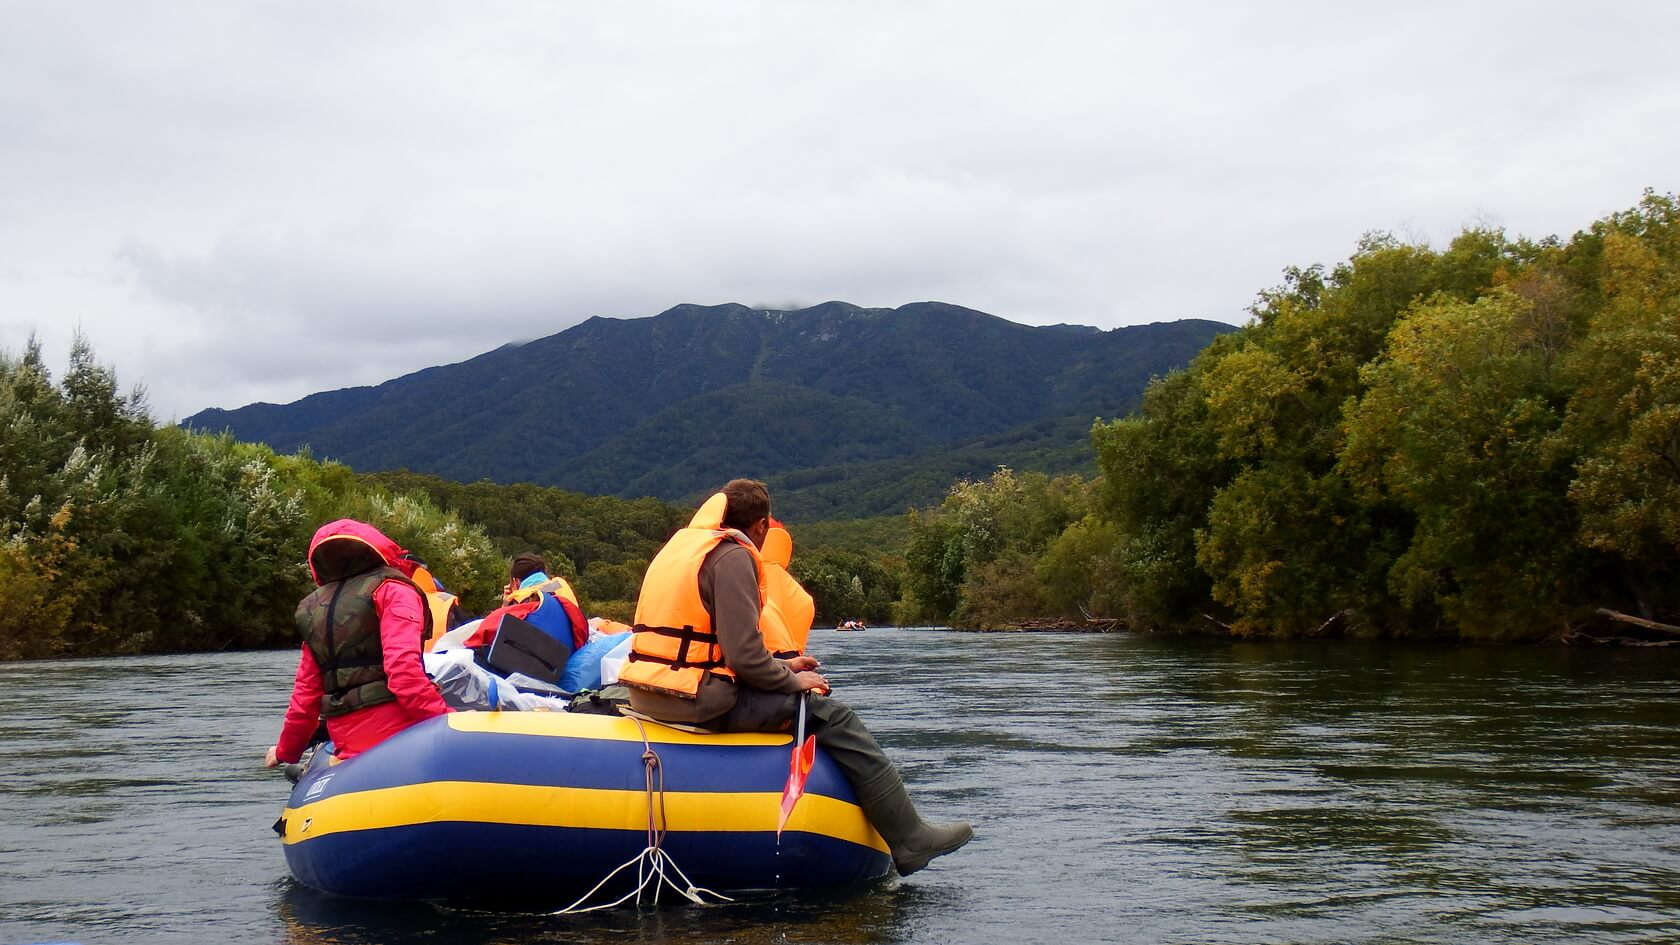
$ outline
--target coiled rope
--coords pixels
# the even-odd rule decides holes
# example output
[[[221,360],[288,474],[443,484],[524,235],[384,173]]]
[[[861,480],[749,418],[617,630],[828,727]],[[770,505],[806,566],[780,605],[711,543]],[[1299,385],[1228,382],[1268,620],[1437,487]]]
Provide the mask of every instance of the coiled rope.
[[[616,868],[574,903],[553,913],[557,915],[579,914],[616,907],[634,899],[639,907],[650,886],[652,903],[657,906],[663,887],[668,886],[688,901],[697,904],[706,904],[706,895],[723,902],[735,901],[729,897],[693,884],[662,846],[667,830],[663,771],[661,759],[653,749],[642,721],[633,718],[644,744],[643,755],[645,790],[648,808],[647,846],[640,854]],[[633,866],[637,868],[637,885],[633,890],[616,900],[587,907],[583,905],[618,875]]]

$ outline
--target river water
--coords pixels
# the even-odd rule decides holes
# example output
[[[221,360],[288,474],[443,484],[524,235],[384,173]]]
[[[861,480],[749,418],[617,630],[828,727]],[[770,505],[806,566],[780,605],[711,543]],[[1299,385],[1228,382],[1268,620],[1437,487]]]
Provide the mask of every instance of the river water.
[[[288,792],[285,780],[259,766],[285,701],[295,654],[272,652],[0,665],[0,942],[635,943],[931,942],[978,943],[1680,942],[1680,654],[1662,651],[1428,647],[1334,642],[1251,644],[1125,636],[980,635],[914,630],[817,631],[812,642],[835,683],[901,764],[925,815],[972,819],[978,836],[970,846],[910,878],[819,896],[552,917],[333,900],[293,883],[270,827]]]

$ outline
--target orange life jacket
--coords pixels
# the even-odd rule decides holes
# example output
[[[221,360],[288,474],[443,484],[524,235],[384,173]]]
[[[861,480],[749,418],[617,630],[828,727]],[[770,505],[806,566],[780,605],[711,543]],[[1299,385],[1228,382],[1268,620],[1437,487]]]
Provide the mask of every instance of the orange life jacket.
[[[431,652],[440,636],[463,623],[457,596],[444,590],[426,566],[417,563],[411,576],[414,583],[424,594],[430,616],[429,633],[423,644],[423,651]]]
[[[764,568],[765,588],[765,602],[759,623],[768,649],[778,658],[787,659],[804,653],[815,615],[814,600],[787,570],[792,554],[792,539],[787,530],[773,520],[760,553]]]
[[[728,498],[717,492],[703,504],[686,527],[677,531],[653,559],[643,580],[637,604],[631,651],[618,681],[628,686],[694,699],[708,674],[734,679],[735,673],[727,666],[711,620],[700,595],[699,571],[707,555],[723,541],[734,541],[749,550],[758,575],[761,607],[765,600],[764,568],[757,548],[742,532],[721,525]]]

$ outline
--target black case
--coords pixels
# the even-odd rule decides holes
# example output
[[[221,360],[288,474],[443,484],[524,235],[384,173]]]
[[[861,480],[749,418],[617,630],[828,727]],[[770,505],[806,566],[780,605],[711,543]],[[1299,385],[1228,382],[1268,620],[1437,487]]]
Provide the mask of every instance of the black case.
[[[564,645],[524,619],[507,614],[501,621],[495,637],[482,658],[486,666],[504,676],[519,673],[553,684],[559,679],[571,654]]]

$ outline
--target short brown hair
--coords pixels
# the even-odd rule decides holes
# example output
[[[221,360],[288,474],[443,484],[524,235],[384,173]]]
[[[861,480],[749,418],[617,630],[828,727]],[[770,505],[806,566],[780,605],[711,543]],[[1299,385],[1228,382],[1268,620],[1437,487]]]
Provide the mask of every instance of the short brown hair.
[[[545,558],[540,554],[532,552],[522,552],[514,556],[511,561],[509,575],[515,581],[522,581],[532,574],[539,572],[547,573],[547,566]]]
[[[761,520],[769,517],[771,509],[767,487],[760,481],[748,479],[735,479],[726,484],[721,491],[727,496],[727,507],[721,523],[726,527],[743,530]]]

